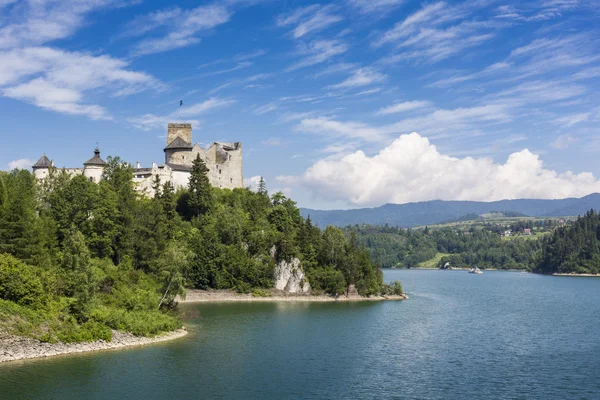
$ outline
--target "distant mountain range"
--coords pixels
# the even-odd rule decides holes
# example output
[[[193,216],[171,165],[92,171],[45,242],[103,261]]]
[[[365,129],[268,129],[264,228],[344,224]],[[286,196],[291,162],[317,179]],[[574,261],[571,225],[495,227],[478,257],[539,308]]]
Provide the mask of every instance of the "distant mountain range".
[[[459,219],[469,214],[475,214],[479,215],[496,211],[521,213],[526,216],[537,217],[547,216],[551,217],[582,215],[591,209],[600,209],[600,192],[580,198],[571,198],[555,200],[524,199],[489,202],[461,201],[431,201],[402,204],[388,204],[378,207],[347,210],[317,210],[301,208],[301,214],[305,217],[310,215],[312,222],[322,227],[329,225],[343,226],[358,224],[388,225],[392,226],[409,227],[431,225]]]

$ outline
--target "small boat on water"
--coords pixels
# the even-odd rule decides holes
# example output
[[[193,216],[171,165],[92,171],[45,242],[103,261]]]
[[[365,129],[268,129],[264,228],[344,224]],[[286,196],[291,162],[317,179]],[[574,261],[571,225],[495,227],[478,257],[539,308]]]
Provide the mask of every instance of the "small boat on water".
[[[474,274],[483,274],[483,272],[477,267],[475,267],[470,270],[469,269],[469,273]]]

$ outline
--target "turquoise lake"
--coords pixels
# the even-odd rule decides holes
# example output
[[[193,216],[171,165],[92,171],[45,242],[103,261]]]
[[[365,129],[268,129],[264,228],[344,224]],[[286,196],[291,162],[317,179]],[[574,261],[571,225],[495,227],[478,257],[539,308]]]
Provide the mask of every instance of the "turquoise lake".
[[[398,399],[600,399],[600,279],[543,276],[524,273],[486,271],[482,276],[459,271],[386,270],[385,280],[400,280],[411,298],[406,301],[341,303],[266,303],[184,304],[189,336],[175,341],[137,348],[10,363],[0,365],[0,399]]]

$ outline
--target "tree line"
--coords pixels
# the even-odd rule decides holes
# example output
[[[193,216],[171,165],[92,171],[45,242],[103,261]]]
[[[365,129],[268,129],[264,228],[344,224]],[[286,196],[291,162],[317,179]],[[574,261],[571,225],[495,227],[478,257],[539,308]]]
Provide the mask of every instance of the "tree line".
[[[139,197],[134,187],[132,166],[117,157],[108,157],[101,181],[97,184],[82,176],[70,176],[66,171],[53,168],[41,183],[27,169],[0,173],[0,321],[13,321],[0,328],[48,340],[76,341],[110,337],[111,329],[119,329],[142,335],[150,335],[182,325],[175,310],[175,296],[185,294],[185,288],[212,289],[230,289],[245,293],[273,288],[275,267],[278,261],[299,258],[314,292],[335,295],[346,293],[352,284],[364,296],[401,291],[401,287],[384,285],[381,272],[370,259],[369,251],[361,247],[355,234],[346,235],[340,228],[331,227],[321,230],[301,216],[295,203],[281,193],[269,195],[263,179],[257,192],[246,189],[222,190],[211,186],[206,173],[208,169],[200,157],[194,161],[188,188],[176,190],[170,182],[154,181],[154,198]]]
[[[356,225],[343,228],[347,234],[357,234],[359,245],[364,245],[370,252],[374,263],[384,268],[407,268],[416,267],[419,263],[432,259],[439,253],[445,253],[449,255],[440,258],[439,267],[449,262],[453,267],[468,267],[477,265],[483,268],[516,269],[529,269],[533,267],[532,254],[540,250],[542,242],[538,240],[528,240],[521,238],[516,238],[512,240],[503,240],[497,232],[479,227],[464,231],[450,228],[432,229],[427,227],[423,229],[407,229],[385,226]]]

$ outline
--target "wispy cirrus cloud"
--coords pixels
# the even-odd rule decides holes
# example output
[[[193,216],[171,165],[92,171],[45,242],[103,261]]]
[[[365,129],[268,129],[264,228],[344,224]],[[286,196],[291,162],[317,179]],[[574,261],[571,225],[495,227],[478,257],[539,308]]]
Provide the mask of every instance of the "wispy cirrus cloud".
[[[37,46],[53,40],[67,38],[83,25],[87,14],[99,10],[113,7],[121,4],[121,0],[74,0],[65,2],[46,0],[20,2],[12,1],[4,2],[5,11],[10,14],[10,19],[6,18],[0,30],[0,49],[21,48],[25,46]]]
[[[215,4],[202,6],[185,10],[178,7],[166,10],[156,11],[145,16],[139,17],[130,23],[121,36],[148,36],[152,33],[159,32],[155,37],[146,37],[134,47],[133,54],[139,56],[163,52],[189,46],[201,42],[199,34],[210,30],[229,21],[232,13],[224,6]]]
[[[299,44],[296,54],[302,57],[301,59],[287,68],[288,72],[322,63],[327,61],[348,51],[349,47],[346,43],[338,40],[315,40],[305,44]]]
[[[413,101],[408,101],[396,103],[390,106],[382,108],[377,112],[377,115],[387,115],[394,114],[426,108],[432,107],[433,105],[432,101],[422,100],[417,100]]]
[[[471,16],[478,3],[469,4],[449,5],[443,1],[426,5],[420,10],[410,15],[380,36],[373,44],[377,47],[387,44],[394,44],[396,53],[383,59],[382,63],[394,63],[414,60],[432,63],[438,62],[477,46],[495,37],[495,32],[502,24],[474,19],[468,20],[467,17]]]
[[[152,88],[159,89],[163,85],[149,74],[127,70],[128,62],[107,56],[94,56],[82,53],[67,52],[46,47],[31,47],[22,50],[16,49],[8,52],[0,53],[0,92],[3,96],[27,102],[48,110],[75,115],[84,115],[94,119],[110,119],[109,115],[103,107],[85,102],[85,95],[100,88],[111,91],[114,96],[128,95]]]
[[[234,104],[237,100],[212,97],[202,102],[192,104],[192,105],[183,107],[167,115],[146,114],[138,117],[129,118],[128,121],[132,126],[142,130],[163,129],[169,122],[186,122],[195,125],[199,125],[199,121],[192,117],[197,117],[214,110],[224,108]]]
[[[70,37],[86,22],[86,16],[93,12],[124,5],[123,1],[109,0],[76,0],[65,2],[46,0],[35,1],[4,3],[4,9],[11,17],[3,20],[4,24],[0,29],[0,95],[29,103],[44,109],[67,114],[87,116],[92,119],[111,119],[110,113],[103,107],[88,100],[88,96],[100,92],[107,93],[113,97],[123,97],[149,89],[163,89],[163,84],[147,73],[130,70],[130,62],[106,55],[95,55],[83,52],[75,52],[49,47],[47,42]]]
[[[404,4],[406,0],[348,0],[348,4],[358,9],[361,13],[366,14],[379,13],[379,14],[388,12]]]
[[[330,85],[329,88],[334,89],[347,89],[359,87],[366,86],[376,83],[380,83],[384,81],[388,78],[385,74],[380,73],[372,68],[364,67],[366,68],[360,68],[353,71],[352,75],[342,82],[338,84]]]
[[[333,5],[324,5],[315,4],[305,7],[299,8],[288,14],[280,15],[277,19],[277,25],[281,27],[296,26],[291,33],[296,40],[306,35],[323,30],[343,20],[343,17],[337,14],[337,7]]]

